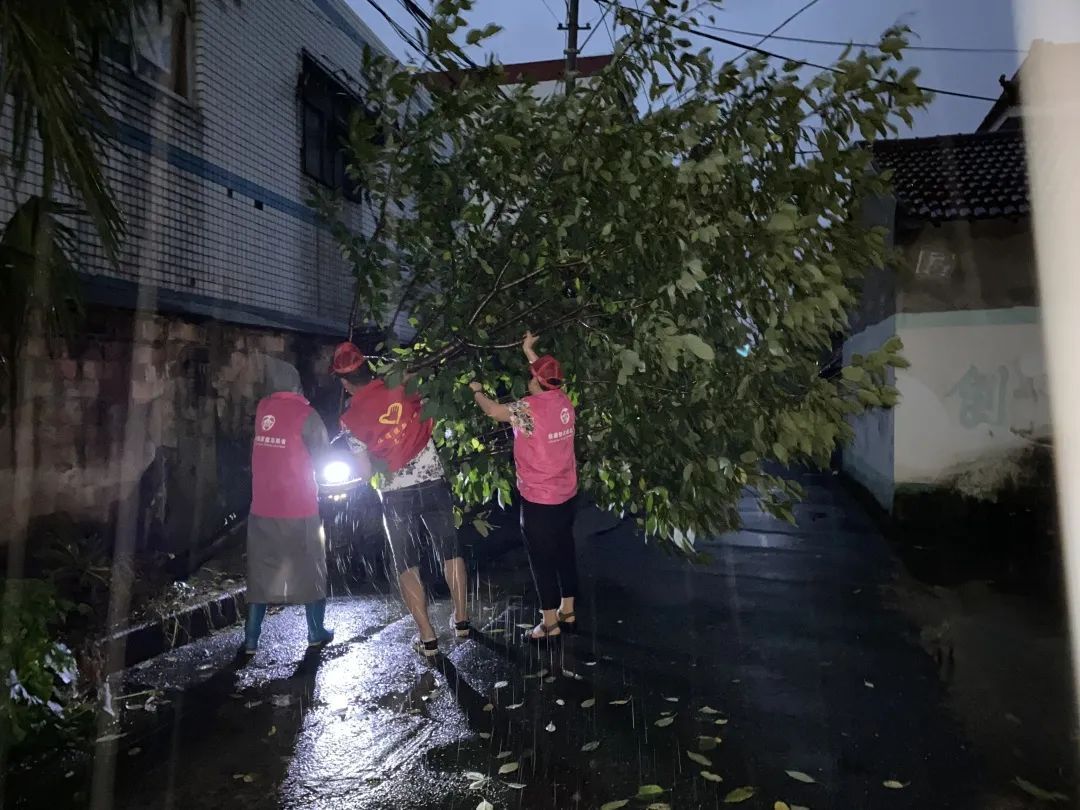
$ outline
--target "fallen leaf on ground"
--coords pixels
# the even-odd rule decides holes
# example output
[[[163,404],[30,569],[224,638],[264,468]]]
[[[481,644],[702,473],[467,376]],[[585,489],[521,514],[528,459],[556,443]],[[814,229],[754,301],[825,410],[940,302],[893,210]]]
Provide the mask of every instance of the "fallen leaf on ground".
[[[689,759],[694,762],[705,767],[711,767],[712,761],[707,757],[701,754],[691,751],[687,751],[686,754]]]
[[[483,799],[477,806],[476,810],[494,810],[493,805],[489,802]]]
[[[270,737],[270,736],[274,736],[277,732],[276,726],[272,726],[267,736]]]
[[[584,666],[592,667],[597,665],[598,661],[586,661],[588,662],[584,662]]]
[[[668,702],[674,703],[678,703],[680,698],[676,697],[665,697],[664,699]]]
[[[119,733],[114,733],[112,734],[105,735],[96,739],[96,743],[105,743],[115,741],[126,735]]]
[[[556,727],[554,723],[553,722],[549,722],[549,723],[545,728],[546,731],[550,733],[555,731]]]
[[[609,702],[609,705],[613,705],[618,706],[625,705],[631,702],[631,699],[623,699],[613,700]]]
[[[773,810],[791,810],[790,806],[786,803],[781,801],[774,802]]]
[[[486,780],[487,778],[485,775],[477,772],[465,772],[463,775],[468,779],[473,782]]]
[[[897,780],[887,780],[883,782],[883,786],[890,789],[897,790],[903,789],[907,787],[910,783],[903,783]]]
[[[1004,716],[1006,720],[1017,725],[1023,724],[1019,717],[1011,713],[1006,713]]]
[[[661,711],[661,716],[666,717],[675,715],[675,712],[671,711],[663,711],[662,713]]]
[[[509,788],[517,790],[523,790],[527,785],[523,783],[507,782],[506,785]]]
[[[492,712],[494,707],[493,704],[489,703],[483,707],[483,711],[486,712]]]
[[[519,764],[515,762],[511,763],[507,763],[501,766],[498,771],[499,775],[504,775],[512,773],[518,770]]]
[[[487,732],[481,732],[477,735],[482,739],[487,740],[491,739],[491,734]]]
[[[654,803],[647,806],[645,810],[671,810],[671,805],[662,802],[660,803]]]
[[[709,771],[702,771],[700,775],[705,779],[711,782],[718,783],[723,781],[722,777],[716,774]]]
[[[251,709],[258,706],[264,702],[261,700],[256,700],[254,701],[249,701],[244,704],[244,708]]]
[[[513,755],[513,751],[503,751],[496,754],[496,759],[504,759],[509,757]]]
[[[1019,777],[1014,777],[1014,784],[1026,793],[1041,801],[1056,802],[1066,802],[1070,799],[1068,796],[1059,792],[1053,792],[1045,790]]]
[[[582,752],[591,752],[597,750],[600,746],[600,741],[592,741],[584,744],[581,749]]]
[[[656,721],[654,725],[661,728],[669,726],[674,722],[674,717],[664,717]]]
[[[494,684],[494,689],[498,690],[509,686],[509,683],[506,681],[499,681]]]
[[[702,751],[709,751],[714,749],[722,742],[721,738],[713,736],[706,736],[702,735],[698,737],[698,749]]]
[[[618,800],[616,801],[608,802],[601,806],[601,810],[619,810],[629,804],[629,800]]]
[[[128,756],[134,756],[138,755],[142,751],[141,747],[136,746],[132,748],[128,751]]]
[[[471,783],[469,787],[469,791],[474,791],[483,789],[488,784],[489,780],[485,777],[484,779]]]
[[[637,795],[638,798],[645,798],[660,795],[666,791],[660,786],[655,784],[641,785]]]
[[[745,786],[737,788],[729,793],[724,799],[724,803],[731,804],[743,802],[753,797],[756,791],[754,787]]]
[[[699,713],[706,715],[715,715],[720,713],[709,706],[705,706],[698,709]]]
[[[516,627],[520,629],[531,630],[534,625],[527,623],[516,623]]]
[[[561,707],[565,706],[565,701],[562,699],[557,699],[555,704]]]
[[[277,707],[287,707],[293,703],[293,698],[289,695],[276,695],[271,700],[272,704]]]
[[[587,699],[580,704],[582,708],[586,709],[595,706],[596,702],[595,698]]]
[[[499,635],[505,633],[505,630],[501,628],[498,628],[487,631],[487,635]]]
[[[791,770],[788,770],[784,772],[791,778],[797,781],[807,784],[815,784],[816,780],[811,776],[803,772]]]
[[[255,775],[251,774],[246,774],[243,778],[244,783],[253,783],[256,779]]]
[[[714,725],[722,726],[727,725],[730,721],[726,718],[720,718],[714,721]]]
[[[524,702],[517,703],[511,704],[506,707],[509,710],[515,710],[524,707]]]
[[[549,676],[545,678],[544,679],[544,683],[548,684],[555,683],[557,679],[553,676]]]

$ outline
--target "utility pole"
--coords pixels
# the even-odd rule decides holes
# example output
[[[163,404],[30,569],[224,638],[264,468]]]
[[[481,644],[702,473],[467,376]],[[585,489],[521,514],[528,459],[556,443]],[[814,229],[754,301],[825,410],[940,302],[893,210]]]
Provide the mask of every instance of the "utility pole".
[[[567,96],[573,91],[576,75],[578,51],[578,31],[590,29],[589,25],[579,26],[579,0],[568,0],[566,24],[559,29],[567,31],[567,44],[565,50],[565,85]]]

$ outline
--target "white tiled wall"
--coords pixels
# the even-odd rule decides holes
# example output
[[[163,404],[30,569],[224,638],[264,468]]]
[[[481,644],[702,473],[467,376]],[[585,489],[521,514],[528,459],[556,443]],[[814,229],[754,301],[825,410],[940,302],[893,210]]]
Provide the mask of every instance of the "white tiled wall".
[[[194,30],[194,94],[190,103],[165,93],[116,65],[105,69],[104,86],[111,114],[119,121],[118,144],[107,156],[108,176],[129,221],[119,269],[106,262],[89,226],[81,226],[83,268],[95,273],[219,299],[309,321],[341,326],[347,317],[350,280],[330,233],[316,225],[305,203],[312,182],[301,172],[301,137],[297,86],[304,48],[330,69],[343,69],[355,82],[359,75],[364,41],[381,50],[383,46],[341,0],[196,0]],[[350,204],[348,215],[354,226],[360,226],[365,214]],[[14,203],[8,198],[0,200],[0,214],[5,220]]]

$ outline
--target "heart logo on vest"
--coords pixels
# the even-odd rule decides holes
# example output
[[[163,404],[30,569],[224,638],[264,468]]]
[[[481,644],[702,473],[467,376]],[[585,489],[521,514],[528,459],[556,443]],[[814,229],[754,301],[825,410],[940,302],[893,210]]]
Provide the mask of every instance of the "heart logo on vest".
[[[390,405],[385,413],[378,418],[379,423],[387,425],[396,425],[400,423],[402,416],[403,408],[401,403],[395,402]]]
[[[570,414],[569,409],[563,408],[560,413],[560,418],[561,422],[565,425],[569,423],[570,419]]]
[[[276,418],[272,415],[266,415],[262,420],[261,425],[263,432],[268,431],[272,429],[276,422]]]

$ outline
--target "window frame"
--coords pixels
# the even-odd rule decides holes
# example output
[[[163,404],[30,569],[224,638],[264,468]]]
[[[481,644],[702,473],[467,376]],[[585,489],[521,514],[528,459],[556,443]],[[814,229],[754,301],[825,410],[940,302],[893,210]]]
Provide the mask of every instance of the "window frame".
[[[373,115],[359,96],[310,53],[302,51],[297,93],[301,141],[300,146],[300,169],[306,177],[324,187],[340,192],[346,200],[356,203],[362,202],[363,187],[349,177],[345,156],[351,120],[354,114]],[[313,136],[319,143],[312,145],[313,134],[309,125],[309,115],[317,116],[320,124],[319,132]],[[319,173],[312,172],[311,151],[313,147],[319,150]]]

